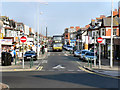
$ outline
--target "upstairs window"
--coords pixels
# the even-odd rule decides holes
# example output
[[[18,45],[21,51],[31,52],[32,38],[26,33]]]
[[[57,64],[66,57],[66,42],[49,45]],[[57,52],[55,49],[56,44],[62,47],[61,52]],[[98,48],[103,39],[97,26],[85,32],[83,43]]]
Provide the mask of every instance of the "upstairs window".
[[[102,36],[105,36],[105,29],[102,29]]]

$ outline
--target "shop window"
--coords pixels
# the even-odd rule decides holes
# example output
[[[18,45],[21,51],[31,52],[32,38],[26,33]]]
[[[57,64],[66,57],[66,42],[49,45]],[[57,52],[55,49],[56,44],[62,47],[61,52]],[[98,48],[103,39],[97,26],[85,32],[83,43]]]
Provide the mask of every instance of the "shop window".
[[[116,35],[117,33],[117,29],[113,29],[113,35]]]

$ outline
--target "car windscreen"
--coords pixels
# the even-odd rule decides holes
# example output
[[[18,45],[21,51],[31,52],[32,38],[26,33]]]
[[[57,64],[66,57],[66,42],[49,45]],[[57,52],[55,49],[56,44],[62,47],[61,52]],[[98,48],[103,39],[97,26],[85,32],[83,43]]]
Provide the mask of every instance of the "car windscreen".
[[[76,50],[76,52],[80,52],[80,50]]]
[[[91,56],[94,56],[94,53],[91,53]]]
[[[72,48],[72,46],[67,46],[68,48]]]
[[[85,53],[87,54],[85,55],[94,56],[94,53],[92,53],[88,52],[89,53]]]
[[[82,54],[84,54],[88,51],[82,51]]]
[[[35,52],[27,52],[24,54],[35,54]]]
[[[62,47],[62,44],[58,43],[60,44],[55,44],[52,46],[57,47]]]

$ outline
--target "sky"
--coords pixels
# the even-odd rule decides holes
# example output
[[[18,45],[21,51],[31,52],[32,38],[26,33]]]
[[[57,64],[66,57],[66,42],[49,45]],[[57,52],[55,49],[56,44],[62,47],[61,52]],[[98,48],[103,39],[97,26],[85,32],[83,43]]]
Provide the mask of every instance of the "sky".
[[[35,2],[2,2],[2,16],[7,16],[11,19],[15,20],[17,22],[22,22],[26,25],[30,26],[30,27],[34,28],[35,31],[37,31],[38,14],[39,16],[39,32],[45,35],[45,28],[47,25],[48,31],[48,35],[50,36],[58,34],[63,34],[65,28],[69,28],[71,26],[78,26],[83,27],[88,24],[90,23],[91,19],[96,19],[94,18],[101,16],[99,15],[103,15],[107,16],[111,15],[111,2],[48,2],[48,4],[46,4]],[[118,9],[118,2],[114,2],[114,9]],[[39,13],[37,11],[38,9],[38,4],[39,6]],[[40,14],[41,13],[42,11],[42,14]]]

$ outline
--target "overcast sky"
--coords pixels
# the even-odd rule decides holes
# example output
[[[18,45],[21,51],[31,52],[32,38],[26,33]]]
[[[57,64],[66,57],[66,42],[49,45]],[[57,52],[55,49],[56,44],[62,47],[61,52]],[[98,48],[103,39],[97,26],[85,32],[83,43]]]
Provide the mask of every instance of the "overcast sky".
[[[108,16],[111,15],[111,2],[48,2],[48,4],[39,4],[39,9],[40,25],[40,32],[44,34],[45,34],[45,28],[47,25],[48,29],[48,35],[61,34],[63,33],[65,28],[69,28],[71,26],[78,26],[83,27],[88,24],[90,23],[91,19],[93,19],[100,16],[100,15],[104,15]],[[37,10],[38,6],[37,8],[38,3],[36,2],[3,2],[2,5],[2,14],[3,16],[7,16],[11,19],[13,19],[18,22],[22,22],[27,25],[33,28],[37,31],[37,14],[38,16]],[[116,8],[117,10],[118,6],[118,2],[114,2],[114,9]],[[40,13],[41,11],[42,13],[41,15]]]

